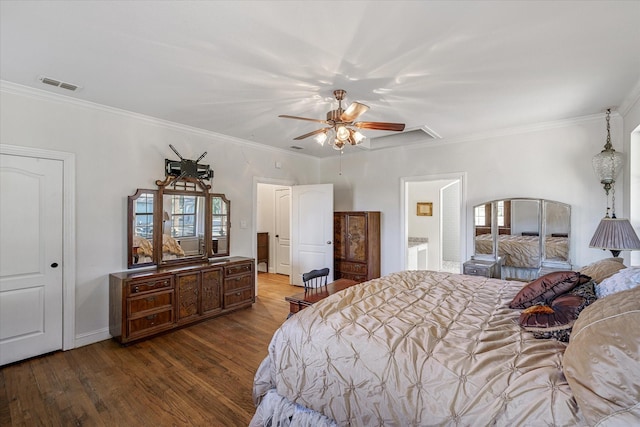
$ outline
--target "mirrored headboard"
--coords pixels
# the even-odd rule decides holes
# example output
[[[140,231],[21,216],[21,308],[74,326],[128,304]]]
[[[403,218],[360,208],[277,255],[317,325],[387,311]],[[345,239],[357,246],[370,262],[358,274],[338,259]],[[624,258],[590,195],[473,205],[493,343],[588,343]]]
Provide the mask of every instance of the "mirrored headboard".
[[[529,280],[538,276],[540,272],[546,270],[571,269],[570,254],[571,219],[571,208],[569,204],[543,199],[514,198],[491,201],[475,206],[473,211],[474,219],[474,259],[500,260],[503,278],[517,278]]]

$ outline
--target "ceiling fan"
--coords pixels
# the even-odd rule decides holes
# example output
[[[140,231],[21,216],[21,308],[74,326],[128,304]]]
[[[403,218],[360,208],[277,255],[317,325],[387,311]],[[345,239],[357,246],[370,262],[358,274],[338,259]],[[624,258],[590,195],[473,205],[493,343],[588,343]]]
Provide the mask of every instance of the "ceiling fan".
[[[403,131],[406,125],[402,123],[374,122],[364,122],[366,121],[354,122],[358,117],[370,108],[365,105],[354,101],[345,111],[342,107],[342,101],[346,94],[345,90],[339,89],[332,92],[338,102],[338,109],[327,112],[327,116],[326,120],[314,119],[288,115],[279,115],[279,117],[286,118],[310,121],[324,124],[329,126],[296,137],[294,140],[301,140],[316,135],[316,142],[322,145],[328,139],[330,145],[337,150],[342,150],[345,144],[356,145],[362,142],[366,137],[358,131],[352,128],[377,130],[396,131]]]

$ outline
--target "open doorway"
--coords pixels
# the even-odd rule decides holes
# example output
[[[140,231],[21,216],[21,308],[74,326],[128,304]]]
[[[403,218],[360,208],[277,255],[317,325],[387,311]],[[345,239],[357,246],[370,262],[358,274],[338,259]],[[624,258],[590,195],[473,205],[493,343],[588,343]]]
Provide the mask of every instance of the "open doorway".
[[[258,263],[257,268],[258,272],[265,272],[286,275],[290,275],[290,214],[291,192],[290,186],[272,184],[258,183],[256,201],[256,232],[261,233],[266,241],[266,258],[258,257],[261,260],[267,258],[265,262]]]
[[[404,261],[404,270],[429,270],[459,273],[464,257],[464,239],[463,233],[465,221],[463,174],[447,174],[445,175],[404,178],[402,181],[403,209],[402,217],[404,222],[402,240],[401,245],[405,254]]]

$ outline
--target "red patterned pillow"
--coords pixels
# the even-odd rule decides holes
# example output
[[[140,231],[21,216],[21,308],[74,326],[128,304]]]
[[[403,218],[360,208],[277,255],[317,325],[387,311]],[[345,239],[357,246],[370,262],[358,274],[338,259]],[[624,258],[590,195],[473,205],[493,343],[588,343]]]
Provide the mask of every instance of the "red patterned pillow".
[[[589,277],[573,271],[558,271],[544,275],[524,286],[508,306],[513,309],[523,309],[541,303],[548,304],[556,297],[571,290],[576,286],[589,280]]]

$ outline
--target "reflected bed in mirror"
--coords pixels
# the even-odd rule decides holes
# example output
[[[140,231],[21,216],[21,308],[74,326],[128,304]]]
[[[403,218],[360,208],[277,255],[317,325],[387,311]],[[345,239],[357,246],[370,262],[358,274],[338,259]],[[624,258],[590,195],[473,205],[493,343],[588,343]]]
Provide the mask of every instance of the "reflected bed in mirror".
[[[499,260],[503,278],[533,279],[546,269],[570,269],[569,243],[570,231],[570,206],[563,203],[540,199],[529,199],[520,198],[491,201],[474,207],[475,259]]]

